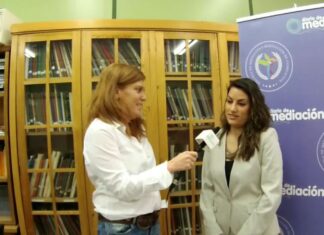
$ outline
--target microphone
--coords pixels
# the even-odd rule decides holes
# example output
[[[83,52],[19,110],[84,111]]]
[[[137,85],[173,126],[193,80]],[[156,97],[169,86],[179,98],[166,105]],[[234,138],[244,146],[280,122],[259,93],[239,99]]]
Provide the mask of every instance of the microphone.
[[[195,139],[196,141],[199,145],[197,151],[198,153],[203,151],[206,145],[211,149],[212,148],[216,146],[219,142],[219,140],[217,136],[216,135],[220,129],[220,127],[215,127],[215,128],[202,131]],[[185,177],[185,171],[179,171],[181,172],[177,172],[174,174],[174,178],[172,182],[172,183],[169,188],[168,195]]]
[[[185,177],[185,171],[180,171],[175,173],[174,172],[174,177],[172,182],[169,188],[167,197],[167,199],[169,194],[172,190],[173,192],[173,190]]]
[[[207,145],[209,149],[211,149],[216,146],[219,142],[219,140],[217,136],[216,135],[220,129],[220,127],[215,127],[215,128],[202,131],[195,139],[196,141],[199,145],[197,151],[198,152],[204,151],[203,150],[206,145]]]

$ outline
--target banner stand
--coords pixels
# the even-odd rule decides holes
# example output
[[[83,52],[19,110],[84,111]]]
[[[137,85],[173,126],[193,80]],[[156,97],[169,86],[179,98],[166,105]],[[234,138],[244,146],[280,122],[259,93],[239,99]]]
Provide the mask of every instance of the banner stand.
[[[317,235],[324,234],[324,102],[324,4],[312,5],[267,13],[238,19],[239,27],[241,72],[243,77],[248,77],[256,81],[263,92],[270,108],[274,126],[278,133],[283,155],[284,166],[283,199],[278,212],[280,226],[283,235]]]

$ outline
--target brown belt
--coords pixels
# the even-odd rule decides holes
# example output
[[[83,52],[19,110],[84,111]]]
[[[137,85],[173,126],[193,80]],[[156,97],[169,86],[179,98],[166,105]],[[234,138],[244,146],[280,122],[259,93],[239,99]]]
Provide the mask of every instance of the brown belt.
[[[159,211],[155,211],[153,212],[148,214],[142,215],[132,218],[125,219],[119,220],[110,220],[104,217],[100,214],[99,215],[99,220],[104,221],[106,221],[110,223],[130,224],[134,224],[139,228],[144,230],[149,228],[154,225],[157,221],[159,217]]]

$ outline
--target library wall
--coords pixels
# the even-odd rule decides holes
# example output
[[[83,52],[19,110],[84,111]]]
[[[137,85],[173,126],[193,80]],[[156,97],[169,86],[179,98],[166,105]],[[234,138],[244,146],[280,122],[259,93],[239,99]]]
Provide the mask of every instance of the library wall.
[[[237,18],[249,15],[249,1],[225,0],[221,1],[207,0],[203,1],[191,0],[179,0],[175,1],[169,0],[162,1],[156,0],[138,0],[134,1],[124,0],[117,0],[117,19],[151,19],[174,20],[183,20],[206,21],[230,23],[235,23]],[[72,0],[68,1],[62,0],[50,0],[41,2],[34,0],[25,1],[15,0],[0,0],[0,8],[7,8],[25,22],[39,22],[46,21],[69,20],[98,19],[112,19],[112,0],[95,0],[91,1],[85,0]],[[320,0],[277,0],[273,1],[259,0],[253,2],[254,15],[256,14],[293,7],[295,3],[299,6],[323,2]]]

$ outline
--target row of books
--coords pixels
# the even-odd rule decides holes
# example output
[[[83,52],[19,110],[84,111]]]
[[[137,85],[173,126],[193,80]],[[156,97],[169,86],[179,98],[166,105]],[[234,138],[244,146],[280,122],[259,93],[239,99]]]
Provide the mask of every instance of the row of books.
[[[0,69],[0,91],[3,91],[4,89],[4,71]]]
[[[72,92],[64,90],[60,90],[55,83],[51,90],[50,95],[51,119],[51,123],[56,124],[70,124],[72,120]],[[45,91],[38,91],[36,92],[26,92],[25,104],[26,116],[25,114],[26,120],[26,124],[31,125],[41,125],[46,123],[46,106]]]
[[[175,51],[178,47],[182,45],[184,48],[185,46],[185,41],[183,40],[165,40],[165,71],[168,72],[185,72],[187,69],[186,53],[181,53],[183,54],[178,53]]]
[[[191,217],[191,208],[180,208],[172,211],[171,226],[171,234],[174,235],[190,235],[192,234]]]
[[[3,91],[4,89],[4,72],[5,66],[4,68],[5,63],[5,59],[4,58],[0,58],[0,91]]]
[[[183,175],[184,176],[179,179],[179,183],[175,186],[174,191],[174,192],[185,191],[190,191],[191,189],[191,171],[184,171]],[[199,168],[196,168],[196,173],[195,177],[196,185],[196,190],[200,190],[202,185],[201,176],[201,166],[199,170]]]
[[[174,187],[174,192],[179,191],[186,191],[191,189],[191,171],[184,171],[179,179],[179,183]],[[169,159],[171,159],[181,152],[182,152],[189,149],[189,146],[187,145],[175,144],[170,144],[169,149]]]
[[[4,89],[4,74],[1,74],[1,71],[0,74],[0,91],[3,91]]]
[[[41,216],[35,216],[34,219],[36,227],[36,235],[51,234],[56,234],[56,225],[57,223],[59,234],[62,235],[76,235],[81,234],[80,227],[80,221],[78,216],[72,215],[65,215],[57,216],[55,221],[55,217],[50,215],[43,215]]]
[[[74,198],[77,196],[76,185],[77,181],[75,172],[65,172],[63,173],[57,173],[56,172],[54,181],[55,187],[55,196],[58,197],[70,198]]]
[[[52,165],[52,169],[61,168],[73,168],[74,166],[74,156],[72,152],[68,152],[64,153],[60,151],[53,150],[51,156]],[[36,154],[31,154],[28,159],[27,163],[29,169],[45,169],[49,168],[48,159],[45,153],[38,153]]]
[[[30,193],[31,197],[37,197],[46,198],[51,196],[51,180],[54,180],[54,191],[56,197],[67,197],[72,198],[76,197],[76,183],[77,179],[74,171],[75,163],[73,153],[63,153],[59,151],[53,151],[51,157],[51,161],[53,161],[52,169],[63,168],[69,168],[73,170],[66,172],[57,172],[53,173],[48,171],[38,172],[34,172],[30,173]],[[39,153],[36,155],[31,155],[28,160],[28,169],[49,169],[49,161],[46,157],[44,153]]]
[[[174,192],[185,191],[191,190],[191,171],[184,171],[182,177],[180,177],[179,182],[174,188]]]
[[[194,118],[199,119],[212,119],[214,115],[213,115],[212,90],[210,84],[209,86],[201,83],[194,83],[193,85],[192,94],[193,98],[192,96],[193,104],[192,102],[193,114]]]
[[[141,55],[140,40],[136,39],[131,40],[127,39],[124,40],[120,40],[119,43],[119,62],[129,64],[135,65],[136,67],[140,68],[141,64]]]
[[[182,177],[179,179],[179,183],[175,186],[174,191],[187,191],[191,190],[191,171],[184,171]],[[189,149],[188,145],[174,144],[170,144],[169,149],[169,153],[170,159],[171,159],[181,152]],[[201,189],[202,183],[201,177],[202,171],[202,167],[201,165],[197,165],[196,168],[195,177],[196,189]]]
[[[50,77],[71,77],[72,75],[72,56],[71,41],[69,40],[65,40],[63,41],[59,41],[51,42],[50,55]]]
[[[192,208],[190,207],[186,207],[182,208],[172,209],[171,218],[171,234],[178,235],[190,235],[194,232],[192,231],[195,230],[195,234],[199,235],[202,233],[201,229],[201,225],[199,209],[197,206],[195,214],[196,216],[196,223],[192,225]],[[190,196],[189,198],[185,197],[176,197],[175,199],[176,199],[178,204],[183,204],[190,203],[191,201]]]
[[[92,47],[92,76],[98,76],[103,69],[110,64],[114,63],[116,61],[114,57],[114,43],[113,39],[97,39],[93,40]],[[136,39],[128,40],[120,40],[118,45],[118,51],[119,63],[130,64],[140,67],[141,63],[140,52],[140,40]]]
[[[62,41],[52,41],[50,47],[50,77],[72,77],[72,46],[70,40],[64,40]],[[31,43],[27,44],[25,52],[25,78],[41,78],[46,76],[46,42],[39,42],[35,43]]]
[[[72,77],[72,55],[71,40],[65,40],[63,41],[59,41],[51,42],[50,57],[50,77]],[[99,40],[94,40],[92,46],[92,72],[93,76],[98,76],[103,68],[110,64],[115,62],[114,53],[114,44],[112,39],[101,39]],[[46,44],[34,43],[27,48],[34,53],[34,56],[26,57],[25,62],[25,78],[32,78],[45,77],[46,73]],[[184,44],[184,40],[165,40],[165,64],[166,72],[185,72],[187,69],[187,63],[185,53],[180,54],[173,51],[181,44]],[[198,42],[190,48],[190,67],[192,72],[210,72],[210,58],[209,45],[208,41],[198,40]],[[141,63],[140,56],[139,40],[124,40],[119,42],[119,50],[118,54],[120,63],[133,64],[139,67]],[[239,68],[238,51],[238,43],[230,42],[229,45],[229,60],[230,72],[238,72]]]
[[[112,39],[102,39],[100,40],[93,40],[92,47],[92,75],[94,76],[98,76],[104,68],[110,64],[114,63],[115,60],[114,55],[114,43]]]
[[[232,73],[238,73],[240,72],[239,61],[239,43],[237,42],[228,42],[228,60],[229,72]]]
[[[26,44],[25,53],[25,78],[38,78],[45,77],[46,73],[46,42],[39,42],[35,43],[34,42]]]
[[[185,45],[185,40],[180,40],[177,39],[173,40],[165,40],[165,72],[187,72],[187,61]],[[210,61],[209,42],[201,40],[188,40],[190,46],[190,42],[196,41],[196,43],[191,45],[193,46],[189,48],[190,53],[190,68],[192,72],[210,72]],[[178,49],[182,47],[182,50]]]
[[[77,180],[74,172],[66,172],[62,173],[62,172],[58,173],[58,172],[54,173],[54,190],[51,190],[51,180],[50,173],[46,172],[32,172],[30,178],[30,194],[32,198],[47,198],[51,197],[53,191],[55,193],[55,197],[74,198],[77,196],[76,187]]]
[[[72,93],[71,91],[61,90],[54,84],[54,85],[51,90],[50,96],[51,116],[51,122],[54,124],[70,124],[72,120],[72,113],[73,109],[72,102]]]
[[[190,48],[190,57],[191,71],[194,72],[210,72],[210,58],[209,45],[208,41],[202,40],[200,40]]]
[[[196,219],[196,223],[192,225],[192,212],[190,207],[188,208],[180,208],[172,210],[171,225],[171,234],[174,235],[189,235],[193,234],[193,230],[195,230],[195,234],[197,235],[201,235],[202,233],[201,222],[199,208],[196,208],[196,213],[195,211]]]
[[[50,77],[72,77],[72,45],[70,40],[64,40],[62,41],[52,41],[50,48]],[[32,53],[25,57],[25,78],[37,78],[46,76],[46,45],[43,41],[39,43],[32,43],[28,44],[27,49]],[[116,61],[114,57],[114,39],[98,39],[93,41],[92,48],[92,72],[93,76],[98,76],[103,68]],[[120,63],[131,64],[140,67],[141,63],[140,52],[140,39],[126,39],[119,41],[118,55]]]
[[[178,86],[173,86],[167,85],[166,91],[167,103],[167,120],[188,120],[189,116],[188,107],[188,93],[187,88],[183,88]],[[196,119],[212,119],[214,115],[213,114],[212,91],[210,86],[205,86],[200,83],[194,83],[192,91],[192,105],[193,117]]]
[[[0,58],[0,70],[4,70],[5,66],[5,58]]]
[[[25,116],[26,120],[26,124],[33,125],[42,124],[46,123],[46,105],[45,92],[41,91],[39,92],[26,92],[25,99],[25,109],[26,113]]]

